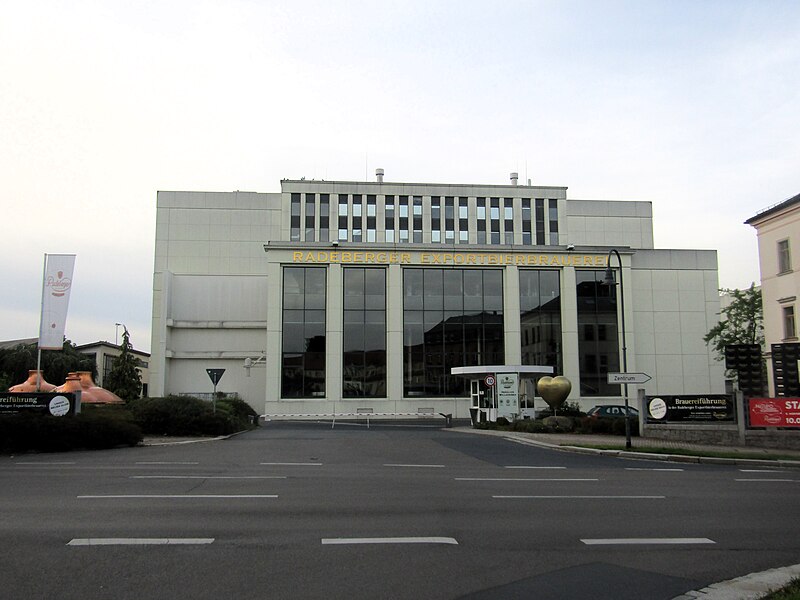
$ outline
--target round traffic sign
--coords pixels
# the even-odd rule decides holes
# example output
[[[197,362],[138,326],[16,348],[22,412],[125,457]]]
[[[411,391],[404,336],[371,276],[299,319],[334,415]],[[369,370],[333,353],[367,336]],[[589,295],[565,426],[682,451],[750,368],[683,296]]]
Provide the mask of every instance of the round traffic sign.
[[[492,375],[487,375],[484,380],[485,385],[489,387],[493,387],[495,384],[495,377]]]

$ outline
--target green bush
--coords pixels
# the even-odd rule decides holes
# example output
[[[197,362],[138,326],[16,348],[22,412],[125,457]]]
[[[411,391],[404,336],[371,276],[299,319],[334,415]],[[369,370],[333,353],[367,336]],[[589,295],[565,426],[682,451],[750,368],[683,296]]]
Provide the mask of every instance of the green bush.
[[[164,398],[143,398],[134,400],[128,403],[134,420],[146,434],[179,436],[210,435],[224,435],[251,428],[250,416],[257,416],[254,410],[241,400],[227,398],[216,401],[216,412],[212,404],[194,397],[171,396]]]
[[[585,417],[581,419],[577,429],[580,433],[591,434],[625,435],[625,419],[621,418],[615,418],[603,417],[595,418]],[[639,426],[638,419],[632,417],[631,422],[631,436],[639,436]]]
[[[541,420],[527,419],[515,421],[512,428],[515,431],[531,433],[544,433],[548,431],[547,428]]]
[[[24,452],[28,451],[51,452],[69,451],[79,449],[105,449],[123,446],[136,446],[142,439],[142,432],[137,426],[125,418],[88,412],[73,416],[55,417],[47,415],[33,415],[27,414],[7,415],[0,417],[0,452]]]
[[[556,433],[568,433],[574,431],[575,427],[572,417],[558,415],[560,416],[553,416],[547,417],[542,421],[549,432]]]

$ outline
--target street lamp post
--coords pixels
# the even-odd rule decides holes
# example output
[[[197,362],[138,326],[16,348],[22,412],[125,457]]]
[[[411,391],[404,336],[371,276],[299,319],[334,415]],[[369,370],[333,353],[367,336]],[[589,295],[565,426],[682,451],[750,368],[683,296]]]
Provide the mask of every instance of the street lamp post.
[[[610,286],[615,286],[616,284],[611,264],[611,260],[612,254],[616,256],[619,266],[619,291],[621,314],[622,351],[623,367],[622,372],[627,374],[627,351],[626,342],[625,319],[624,294],[623,279],[623,268],[621,258],[619,252],[615,249],[611,249],[608,254],[607,263],[607,267],[603,284]],[[628,397],[628,387],[627,383],[623,383],[623,389],[625,412],[625,423],[626,449],[631,449],[631,436],[630,415]]]

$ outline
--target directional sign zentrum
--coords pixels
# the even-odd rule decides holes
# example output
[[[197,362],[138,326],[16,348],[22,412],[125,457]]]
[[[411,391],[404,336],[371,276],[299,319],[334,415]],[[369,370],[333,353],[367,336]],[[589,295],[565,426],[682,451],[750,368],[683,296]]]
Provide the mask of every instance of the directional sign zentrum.
[[[610,384],[644,384],[652,378],[645,373],[632,373],[610,372],[607,375],[607,382]]]

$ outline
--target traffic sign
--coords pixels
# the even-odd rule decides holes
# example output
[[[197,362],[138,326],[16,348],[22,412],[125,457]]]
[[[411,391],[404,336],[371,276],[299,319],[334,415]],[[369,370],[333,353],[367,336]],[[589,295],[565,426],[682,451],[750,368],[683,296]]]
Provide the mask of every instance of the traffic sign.
[[[607,375],[607,383],[612,384],[644,384],[652,378],[645,373],[632,373],[610,372]]]
[[[487,387],[491,387],[495,385],[495,377],[492,375],[487,375],[484,380],[484,382]]]
[[[225,369],[206,369],[207,373],[213,384],[215,386],[217,385],[225,371]]]

